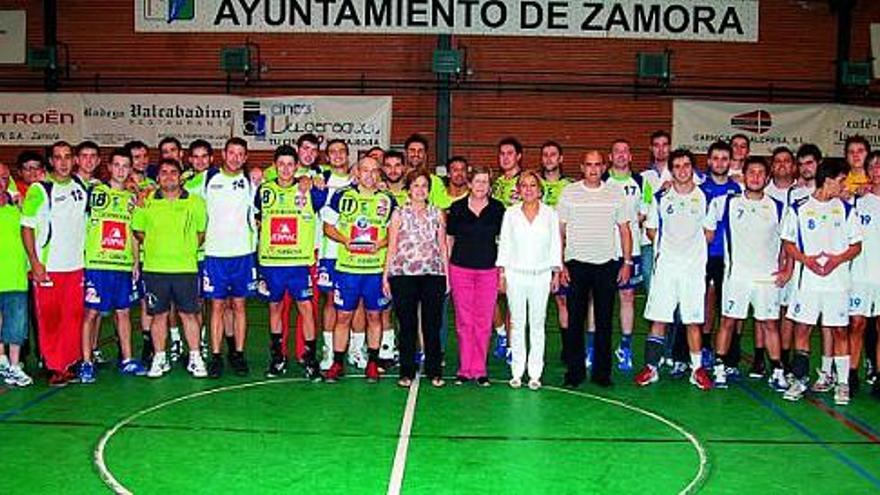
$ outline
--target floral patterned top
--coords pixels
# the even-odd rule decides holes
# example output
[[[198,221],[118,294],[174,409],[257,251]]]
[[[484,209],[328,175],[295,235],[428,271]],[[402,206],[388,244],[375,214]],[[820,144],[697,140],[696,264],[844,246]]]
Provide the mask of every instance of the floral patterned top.
[[[400,225],[397,238],[397,249],[389,263],[389,276],[444,275],[444,256],[441,250],[440,239],[441,211],[433,206],[428,206],[419,214],[408,204],[399,209]]]

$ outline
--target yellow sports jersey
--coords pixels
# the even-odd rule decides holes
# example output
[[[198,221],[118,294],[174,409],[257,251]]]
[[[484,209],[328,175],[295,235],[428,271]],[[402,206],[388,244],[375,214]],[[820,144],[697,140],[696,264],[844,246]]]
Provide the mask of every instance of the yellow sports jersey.
[[[870,184],[870,179],[862,168],[860,171],[851,170],[844,182],[847,191],[854,194],[861,188]]]

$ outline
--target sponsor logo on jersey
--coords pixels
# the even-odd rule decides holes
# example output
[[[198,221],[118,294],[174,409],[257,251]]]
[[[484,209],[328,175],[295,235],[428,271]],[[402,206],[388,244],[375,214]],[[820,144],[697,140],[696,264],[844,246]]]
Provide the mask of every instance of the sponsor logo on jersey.
[[[102,235],[101,246],[103,249],[116,250],[124,250],[126,246],[127,234],[126,227],[124,223],[112,221],[105,221],[102,225]]]
[[[298,236],[297,218],[293,217],[277,217],[271,219],[270,228],[270,243],[273,245],[293,245],[297,244]]]

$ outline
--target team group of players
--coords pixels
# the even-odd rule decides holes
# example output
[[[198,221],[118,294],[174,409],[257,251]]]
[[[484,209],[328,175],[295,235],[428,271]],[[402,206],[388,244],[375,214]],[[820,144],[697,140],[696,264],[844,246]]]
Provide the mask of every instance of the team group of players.
[[[104,168],[96,143],[57,143],[48,148],[48,171],[38,153],[22,153],[13,182],[10,167],[0,165],[0,241],[0,312],[3,319],[1,369],[7,384],[26,387],[33,380],[23,371],[21,346],[27,342],[28,300],[32,302],[40,361],[51,372],[50,385],[94,381],[101,356],[98,338],[101,316],[113,315],[118,333],[119,371],[125,374],[161,377],[179,360],[194,377],[221,377],[225,362],[239,375],[250,371],[244,354],[247,329],[246,298],[258,295],[268,301],[270,340],[268,376],[285,374],[290,353],[302,364],[306,378],[334,382],[344,374],[344,359],[363,369],[372,382],[395,363],[395,332],[382,280],[389,222],[396,206],[407,203],[406,173],[427,167],[428,140],[416,134],[407,139],[403,152],[371,149],[352,166],[346,142],[305,134],[293,146],[279,146],[268,169],[248,166],[247,141],[234,137],[225,144],[218,167],[210,143],[194,140],[185,153],[178,139],[166,138],[158,145],[160,160],[151,166],[146,145],[136,141],[112,152]],[[755,346],[749,376],[763,378],[787,400],[799,400],[809,387],[810,329],[821,321],[822,357],[813,392],[834,391],[835,402],[846,405],[857,389],[863,346],[869,363],[866,377],[873,382],[877,351],[875,317],[880,310],[880,265],[871,262],[880,252],[880,157],[862,137],[851,137],[845,144],[845,161],[825,160],[814,145],[775,149],[769,160],[749,155],[749,140],[742,134],[708,148],[705,173],[698,171],[696,157],[686,150],[670,151],[670,135],[660,130],[650,137],[651,164],[642,173],[633,172],[630,142],[616,140],[607,155],[605,184],[617,190],[631,220],[635,276],[619,289],[622,336],[616,354],[621,371],[631,371],[635,289],[642,282],[648,294],[644,317],[652,323],[645,345],[645,366],[634,378],[639,386],[654,383],[667,363],[672,376],[686,376],[700,389],[723,388],[739,375],[740,335],[751,306],[755,324]],[[523,149],[515,139],[505,139],[498,146],[499,175],[493,180],[492,195],[510,208],[517,203]],[[448,160],[444,179],[432,173],[429,202],[442,210],[469,194],[469,165],[463,157]],[[577,182],[562,175],[563,149],[551,140],[541,147],[542,201],[553,207],[564,189]],[[130,309],[141,300],[142,359],[132,356]],[[505,313],[500,304],[495,316],[497,358],[508,358]],[[296,306],[298,343],[291,352],[286,348],[290,307]],[[555,295],[561,330],[568,332],[565,288]],[[323,329],[323,351],[317,350],[318,330]]]

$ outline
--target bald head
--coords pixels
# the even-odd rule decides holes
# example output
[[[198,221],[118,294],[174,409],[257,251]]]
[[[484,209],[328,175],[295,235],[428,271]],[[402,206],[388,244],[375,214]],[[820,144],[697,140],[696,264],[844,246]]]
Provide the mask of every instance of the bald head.
[[[356,176],[358,185],[367,189],[374,189],[378,183],[380,164],[375,158],[368,156],[364,156],[358,163],[356,169]]]
[[[605,172],[606,168],[603,154],[597,150],[590,150],[585,152],[581,163],[581,170],[584,176],[584,182],[589,187],[597,187],[601,184],[602,176]]]

